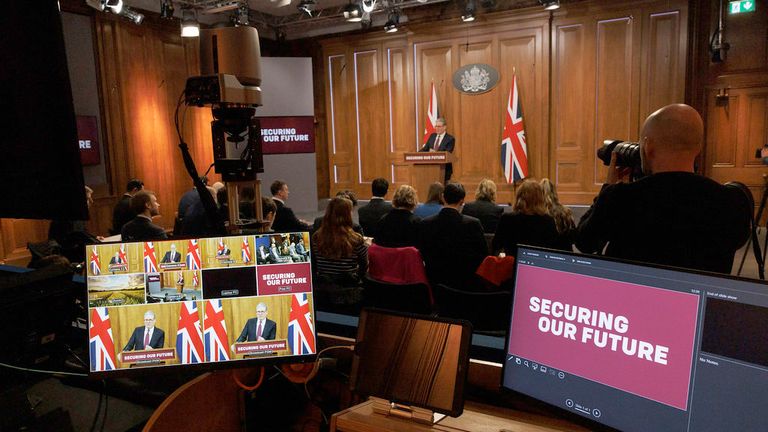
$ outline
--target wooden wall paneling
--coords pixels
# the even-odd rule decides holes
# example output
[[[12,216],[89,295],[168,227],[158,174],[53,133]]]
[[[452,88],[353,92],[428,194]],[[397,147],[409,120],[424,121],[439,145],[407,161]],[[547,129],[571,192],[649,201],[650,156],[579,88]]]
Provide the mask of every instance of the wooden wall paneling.
[[[639,58],[640,44],[639,31],[640,23],[633,17],[640,11],[633,11],[636,13],[613,15],[596,18],[596,56],[595,61],[596,103],[594,108],[595,128],[594,139],[586,154],[590,157],[593,168],[589,181],[596,192],[605,180],[607,169],[595,155],[606,139],[630,140],[637,136],[638,101],[639,85]]]
[[[589,171],[594,162],[594,155],[589,154],[594,134],[594,51],[590,43],[594,30],[586,20],[557,19],[553,22],[552,37],[551,122],[552,149],[555,180],[564,203],[586,203],[591,197],[585,191],[588,187],[585,183],[585,170]]]
[[[740,95],[732,94],[726,99],[717,100],[717,90],[711,90],[708,95],[707,100],[706,147],[706,156],[707,166],[704,173],[718,181],[728,176],[728,172],[735,168],[736,158],[736,150],[738,138],[737,134],[740,112]]]
[[[384,52],[386,56],[386,77],[388,96],[387,100],[388,118],[388,128],[387,132],[388,142],[387,154],[390,167],[390,180],[393,185],[407,184],[411,181],[409,165],[403,162],[403,153],[413,151],[413,142],[414,132],[413,125],[414,113],[411,66],[409,51],[405,41],[396,41],[390,44],[384,44]],[[417,191],[420,199],[425,200],[427,191]]]
[[[19,219],[0,219],[0,231],[2,231],[3,255],[0,260],[5,262],[5,264],[25,267],[28,263],[30,259],[30,255],[27,249],[27,242],[41,242],[46,240],[48,230],[49,222],[45,220]]]
[[[500,180],[500,155],[496,141],[500,142],[501,130],[501,105],[500,90],[499,85],[487,92],[473,95],[460,92],[451,85],[450,90],[455,93],[458,101],[455,107],[455,115],[452,126],[457,142],[454,152],[457,162],[453,164],[454,170],[452,179],[466,184],[476,184],[485,178],[490,178],[496,181]],[[456,49],[459,63],[456,67],[477,63],[486,63],[498,66],[498,55],[492,35],[482,35],[463,40],[457,38],[458,45]],[[469,193],[471,199],[474,194]]]
[[[411,151],[417,151],[424,143],[425,120],[431,92],[431,85],[434,81],[438,102],[439,115],[445,117],[447,124],[447,132],[454,135],[455,131],[452,124],[457,119],[454,114],[453,92],[451,88],[452,72],[457,66],[453,63],[454,49],[453,42],[449,40],[441,40],[436,42],[414,43],[414,86],[416,108],[415,112],[416,128],[416,138]]]
[[[643,16],[643,35],[644,35],[641,72],[641,93],[638,132],[642,127],[645,118],[657,109],[672,103],[681,103],[685,101],[685,79],[686,67],[685,54],[688,43],[688,16],[686,8],[668,10],[646,10]]]
[[[386,112],[388,93],[388,88],[386,80],[382,78],[382,51],[380,46],[363,46],[355,49],[354,56],[354,69],[355,129],[357,130],[355,156],[358,166],[358,188],[363,189],[377,177],[391,178],[391,167],[388,156],[389,151],[388,130],[388,119]]]
[[[353,144],[355,142],[352,137],[357,135],[352,122],[354,118],[349,97],[352,91],[350,90],[352,63],[346,53],[337,51],[326,55],[327,79],[326,78],[327,110],[329,117],[328,139],[329,145],[329,171],[331,176],[330,187],[332,192],[339,189],[356,189],[357,181],[357,167],[352,165],[356,154]]]

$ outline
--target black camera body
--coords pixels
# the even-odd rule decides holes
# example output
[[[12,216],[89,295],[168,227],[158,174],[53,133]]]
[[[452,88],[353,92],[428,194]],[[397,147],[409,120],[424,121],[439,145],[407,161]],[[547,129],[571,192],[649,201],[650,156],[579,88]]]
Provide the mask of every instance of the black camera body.
[[[597,157],[602,161],[605,166],[610,166],[611,154],[616,153],[617,157],[616,163],[617,167],[626,167],[632,169],[631,176],[633,181],[643,176],[639,143],[620,140],[604,140],[604,145],[597,150]]]

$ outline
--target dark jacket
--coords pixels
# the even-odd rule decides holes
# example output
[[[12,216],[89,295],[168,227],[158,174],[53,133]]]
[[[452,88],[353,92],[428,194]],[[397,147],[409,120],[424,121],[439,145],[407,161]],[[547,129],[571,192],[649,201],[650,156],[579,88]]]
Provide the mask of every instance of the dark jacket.
[[[418,242],[419,228],[421,219],[408,210],[404,209],[395,208],[382,217],[378,224],[378,232],[374,240],[375,244],[385,247],[395,248],[396,247],[417,246]]]
[[[303,223],[296,217],[292,209],[279,200],[275,199],[274,201],[277,207],[272,228],[275,232],[293,232],[308,231],[310,230],[310,226]]]
[[[148,218],[141,216],[136,216],[134,219],[124,225],[121,232],[122,241],[146,241],[167,239],[167,236],[163,228],[152,223]]]
[[[479,219],[483,227],[485,233],[495,233],[500,219],[504,212],[504,208],[492,202],[485,200],[478,200],[464,205],[462,213]]]
[[[551,248],[556,248],[561,244],[554,220],[550,215],[529,215],[518,213],[505,213],[500,219],[497,230],[493,238],[492,249],[496,255],[502,248],[507,255],[516,255],[517,246],[521,244]]]
[[[359,222],[362,227],[365,236],[371,237],[375,238],[377,234],[378,224],[381,218],[393,209],[392,204],[380,198],[375,198],[370,200],[368,204],[359,208],[358,210]]]

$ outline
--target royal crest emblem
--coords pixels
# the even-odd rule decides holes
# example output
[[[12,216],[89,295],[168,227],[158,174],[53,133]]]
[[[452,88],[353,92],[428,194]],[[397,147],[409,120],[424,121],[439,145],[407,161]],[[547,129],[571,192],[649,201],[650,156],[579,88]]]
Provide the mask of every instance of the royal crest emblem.
[[[454,73],[453,80],[454,87],[463,92],[469,94],[479,94],[484,93],[492,89],[497,83],[499,79],[499,74],[494,68],[486,64],[470,64],[459,69]]]

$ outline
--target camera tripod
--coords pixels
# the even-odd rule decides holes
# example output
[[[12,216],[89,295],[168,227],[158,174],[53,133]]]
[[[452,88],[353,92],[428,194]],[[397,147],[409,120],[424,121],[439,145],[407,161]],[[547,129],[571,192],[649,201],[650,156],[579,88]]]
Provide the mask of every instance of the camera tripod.
[[[764,181],[761,200],[756,217],[752,220],[750,237],[747,243],[738,269],[737,276],[740,276],[751,244],[756,263],[757,263],[758,275],[761,280],[765,280],[765,268],[766,252],[768,252],[768,231],[761,250],[758,237],[759,225],[768,200],[768,174],[763,174],[763,181]],[[768,222],[765,227],[768,230]]]

